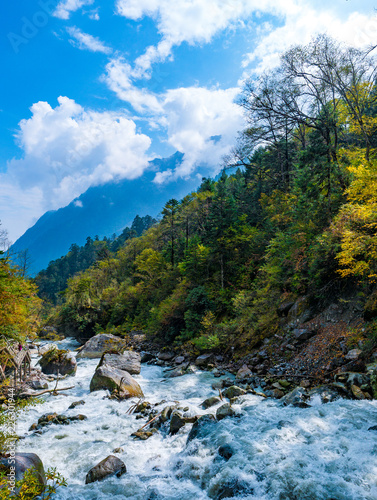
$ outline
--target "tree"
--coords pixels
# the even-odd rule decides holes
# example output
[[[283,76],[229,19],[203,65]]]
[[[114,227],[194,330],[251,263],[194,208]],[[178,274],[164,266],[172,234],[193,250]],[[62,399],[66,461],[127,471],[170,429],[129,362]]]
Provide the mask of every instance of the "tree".
[[[172,267],[176,266],[175,265],[175,245],[177,233],[176,221],[176,217],[179,205],[179,202],[175,199],[170,199],[165,205],[162,211],[163,219],[162,223],[167,227],[167,231],[169,235],[170,241],[170,259]]]

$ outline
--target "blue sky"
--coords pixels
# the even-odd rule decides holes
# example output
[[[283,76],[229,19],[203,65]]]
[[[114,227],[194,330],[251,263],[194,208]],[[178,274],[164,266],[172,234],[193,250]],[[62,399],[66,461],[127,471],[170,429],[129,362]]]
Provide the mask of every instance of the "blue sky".
[[[91,186],[141,176],[152,158],[168,156],[178,150],[184,153],[184,162],[174,170],[156,173],[155,182],[160,183],[218,171],[223,155],[228,153],[244,123],[241,110],[234,102],[246,77],[254,77],[278,63],[280,53],[294,44],[307,43],[314,34],[325,32],[351,45],[360,47],[376,41],[377,21],[373,0],[174,0],[14,0],[1,3],[0,44],[2,71],[0,82],[0,220],[13,242],[46,211],[64,206]]]

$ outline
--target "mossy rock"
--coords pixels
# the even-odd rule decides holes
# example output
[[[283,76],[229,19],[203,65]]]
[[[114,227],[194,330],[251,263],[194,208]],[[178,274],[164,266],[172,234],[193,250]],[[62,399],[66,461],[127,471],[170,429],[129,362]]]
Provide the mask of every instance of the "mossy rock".
[[[39,361],[39,364],[43,373],[47,374],[62,375],[74,375],[77,369],[77,365],[75,357],[70,351],[64,350],[55,349],[51,349],[45,353]]]

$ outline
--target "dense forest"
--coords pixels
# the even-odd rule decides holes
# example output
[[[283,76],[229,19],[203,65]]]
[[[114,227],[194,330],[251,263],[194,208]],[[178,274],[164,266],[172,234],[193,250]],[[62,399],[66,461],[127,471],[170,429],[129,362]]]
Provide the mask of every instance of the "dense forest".
[[[376,97],[376,62],[370,53],[341,45],[326,36],[319,36],[306,46],[295,46],[282,56],[279,67],[247,82],[239,98],[239,104],[244,110],[248,125],[240,134],[232,153],[225,159],[222,174],[215,180],[204,178],[199,189],[180,200],[171,199],[164,205],[159,222],[149,217],[136,218],[131,228],[126,228],[121,236],[100,241],[88,238],[85,247],[72,246],[68,255],[54,262],[36,277],[40,297],[54,306],[46,308],[44,321],[67,334],[87,338],[95,332],[109,332],[125,336],[130,330],[143,330],[163,344],[184,344],[200,350],[219,348],[252,346],[279,329],[277,306],[286,300],[309,294],[316,301],[324,300],[350,286],[367,295],[372,290],[377,276],[376,145],[377,120]],[[7,261],[0,261],[4,272],[16,279]]]
[[[307,45],[292,48],[282,56],[280,67],[246,83],[238,102],[244,109],[248,127],[242,132],[217,181],[205,178],[199,189],[179,201],[171,198],[163,208],[160,221],[145,220],[140,230],[129,229],[119,238],[102,242],[90,241],[81,249],[74,246],[66,257],[53,263],[36,278],[42,295],[57,303],[56,294],[62,290],[68,275],[81,271],[68,279],[68,286],[47,320],[67,333],[87,337],[96,332],[105,331],[123,335],[132,330],[144,330],[164,343],[184,343],[203,349],[230,346],[251,346],[278,329],[277,305],[287,299],[307,294],[319,300],[351,285],[368,292],[376,279],[377,223],[376,200],[376,177],[377,161],[375,155],[377,123],[376,94],[376,63],[369,53],[340,45],[326,36],[320,36]]]

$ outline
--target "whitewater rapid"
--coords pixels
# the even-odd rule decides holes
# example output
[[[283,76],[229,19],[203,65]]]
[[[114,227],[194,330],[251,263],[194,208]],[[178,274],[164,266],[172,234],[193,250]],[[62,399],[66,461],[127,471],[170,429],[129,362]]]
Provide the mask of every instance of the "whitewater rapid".
[[[343,399],[323,405],[318,398],[311,401],[312,408],[282,407],[278,401],[253,395],[242,396],[234,407],[238,415],[223,420],[209,428],[205,438],[193,441],[187,446],[187,437],[192,425],[188,424],[174,436],[168,436],[168,429],[163,429],[146,441],[134,441],[130,435],[147,422],[126,413],[135,400],[120,401],[108,400],[106,391],[89,392],[89,384],[99,360],[78,360],[77,374],[62,381],[59,386],[76,386],[65,395],[46,396],[44,404],[35,407],[22,414],[18,423],[18,434],[26,436],[18,444],[19,452],[33,452],[39,455],[46,468],[55,467],[67,479],[68,487],[57,490],[56,500],[126,500],[205,500],[224,497],[219,495],[223,484],[241,485],[242,492],[235,498],[267,500],[377,500],[377,431],[368,431],[369,427],[377,424],[377,401],[352,401]],[[211,373],[200,372],[166,380],[163,368],[143,364],[141,374],[135,377],[144,391],[145,399],[153,404],[165,400],[159,409],[179,401],[182,408],[188,407],[191,415],[215,414],[218,406],[205,410],[200,407],[203,400],[218,393],[210,388],[215,379]],[[112,477],[103,481],[85,485],[85,477],[90,468],[111,454],[115,454],[126,464],[127,473],[120,478]],[[51,412],[72,416],[80,413],[88,416],[87,420],[64,425],[52,425],[39,437],[27,430],[43,414]],[[229,444],[234,451],[228,462],[218,455],[218,447]],[[70,403],[83,399],[86,403],[68,411]],[[64,341],[59,348],[74,347],[72,341]],[[124,448],[121,453],[112,453],[118,447]]]

